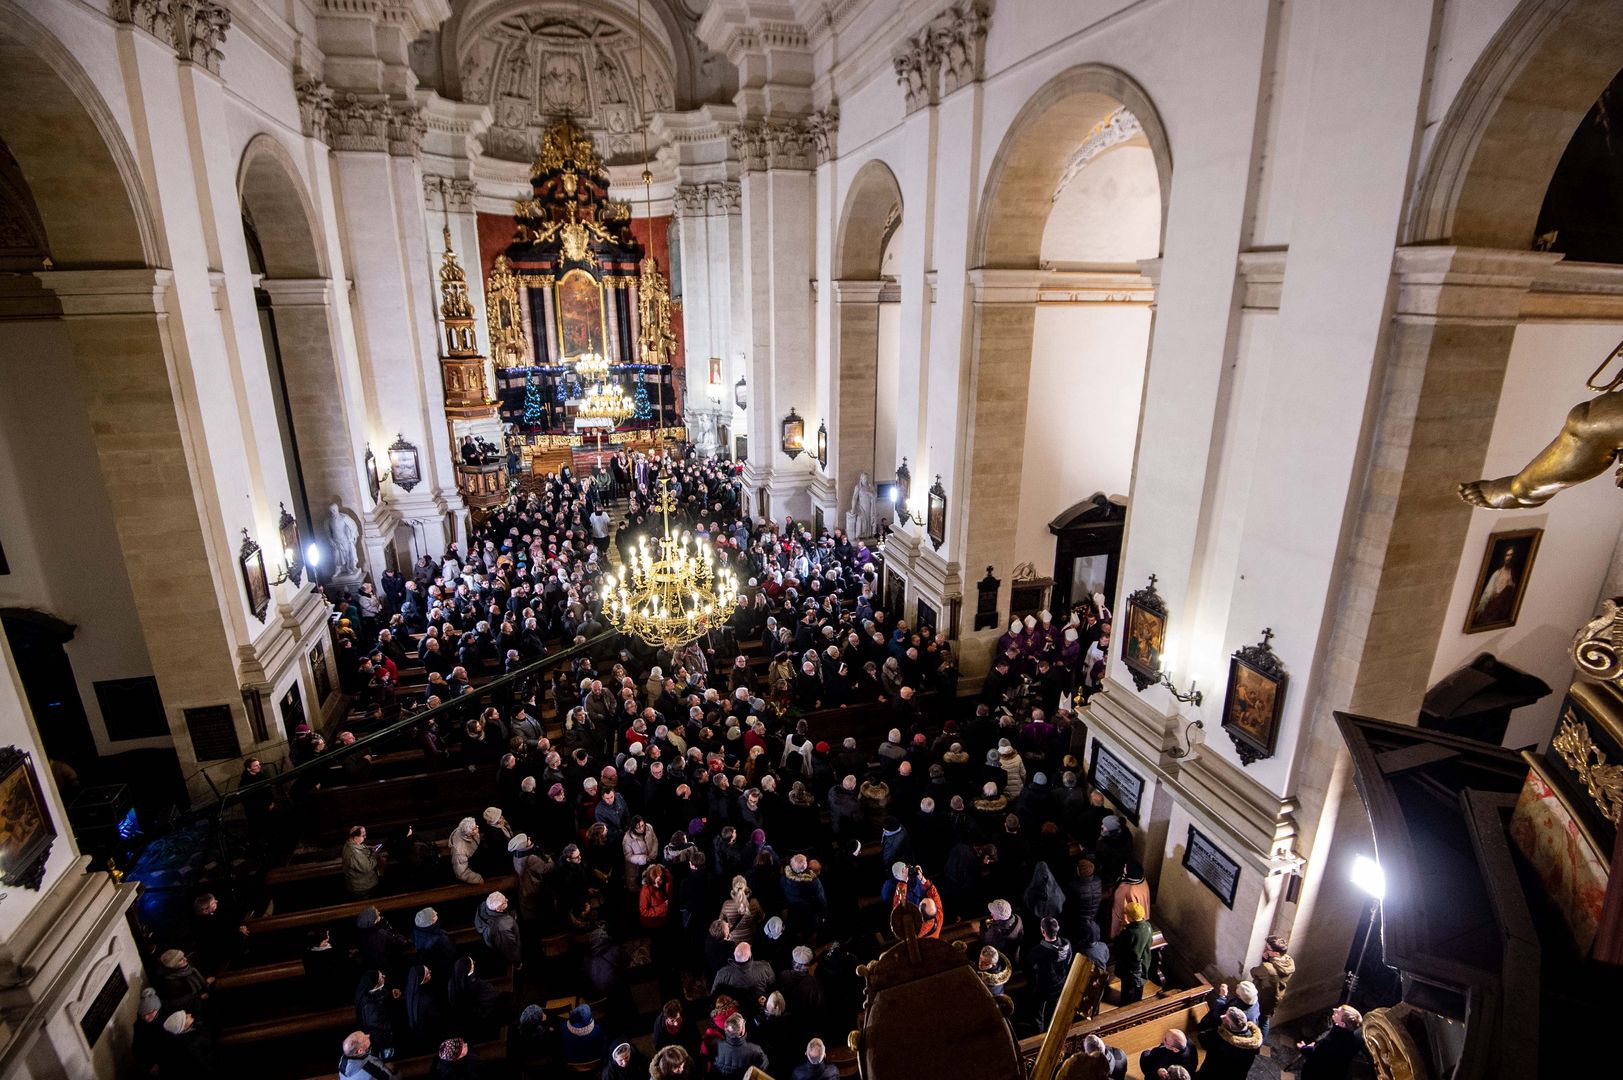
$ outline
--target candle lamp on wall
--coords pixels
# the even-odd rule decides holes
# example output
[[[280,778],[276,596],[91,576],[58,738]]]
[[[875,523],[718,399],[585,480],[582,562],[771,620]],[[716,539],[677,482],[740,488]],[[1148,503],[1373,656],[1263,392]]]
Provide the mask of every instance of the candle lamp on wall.
[[[376,455],[368,443],[365,450],[364,467],[370,496],[374,504],[380,502],[381,490],[381,476]]]
[[[820,420],[819,427],[816,438],[816,451],[819,467],[826,469],[828,457],[828,434],[825,420]]]
[[[910,499],[911,491],[911,472],[905,456],[895,471],[897,496],[896,500],[899,505],[907,505]]]
[[[748,385],[745,377],[742,374],[734,386],[734,399],[736,407],[741,410],[747,410],[748,404]]]

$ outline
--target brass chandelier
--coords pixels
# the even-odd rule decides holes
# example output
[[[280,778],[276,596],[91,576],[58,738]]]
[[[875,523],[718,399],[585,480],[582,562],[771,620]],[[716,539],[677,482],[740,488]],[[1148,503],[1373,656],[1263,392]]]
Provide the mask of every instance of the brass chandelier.
[[[589,352],[580,355],[574,359],[574,369],[579,377],[584,381],[591,382],[602,381],[610,375],[610,362],[605,355]]]
[[[608,422],[609,426],[617,426],[635,413],[635,404],[617,383],[596,382],[587,387],[577,412],[579,418]]]
[[[733,574],[717,570],[715,553],[708,543],[685,531],[673,535],[669,518],[675,503],[668,476],[662,476],[656,505],[663,517],[663,531],[651,553],[645,537],[632,552],[622,577],[609,573],[601,593],[604,614],[616,629],[658,648],[674,649],[700,637],[730,616],[738,598]]]

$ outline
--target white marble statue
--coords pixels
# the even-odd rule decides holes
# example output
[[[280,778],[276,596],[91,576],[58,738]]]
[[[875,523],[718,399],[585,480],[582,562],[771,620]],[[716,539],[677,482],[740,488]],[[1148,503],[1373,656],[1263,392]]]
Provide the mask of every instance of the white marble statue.
[[[331,504],[326,529],[334,554],[334,574],[339,575],[358,573],[357,543],[359,538],[358,528],[352,519],[343,511],[337,502]]]
[[[868,473],[864,470],[859,476],[853,490],[850,507],[846,515],[845,527],[847,536],[854,538],[870,537],[874,534],[877,522],[877,495],[875,487]]]

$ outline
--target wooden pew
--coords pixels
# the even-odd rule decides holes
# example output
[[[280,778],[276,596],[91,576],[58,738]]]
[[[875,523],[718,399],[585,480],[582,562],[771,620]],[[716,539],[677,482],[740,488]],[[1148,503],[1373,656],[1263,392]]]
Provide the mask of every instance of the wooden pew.
[[[1137,1060],[1139,1054],[1158,1045],[1167,1030],[1179,1027],[1194,1043],[1196,1029],[1213,989],[1205,979],[1196,976],[1196,985],[1188,988],[1161,991],[1157,996],[1134,1004],[1101,1012],[1097,1018],[1072,1025],[1067,1034],[1064,1052],[1066,1056],[1080,1052],[1083,1039],[1090,1034],[1096,1034],[1108,1044],[1127,1053],[1129,1064],[1128,1077],[1139,1078]],[[1038,1035],[1020,1041],[1019,1050],[1028,1070],[1035,1061],[1044,1037]]]

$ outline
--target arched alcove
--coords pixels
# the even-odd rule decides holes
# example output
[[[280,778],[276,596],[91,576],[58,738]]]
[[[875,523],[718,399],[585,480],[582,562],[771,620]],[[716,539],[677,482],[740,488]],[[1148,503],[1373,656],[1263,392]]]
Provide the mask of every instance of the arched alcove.
[[[1090,492],[1129,490],[1150,328],[1151,285],[1139,275],[1138,262],[1159,256],[1172,160],[1163,127],[1147,95],[1122,72],[1094,64],[1069,69],[1038,90],[1014,118],[992,160],[973,242],[972,263],[978,288],[972,312],[975,358],[969,410],[967,498],[963,520],[964,565],[1055,565],[1055,539],[1044,524]]]
[[[877,159],[866,162],[857,170],[845,195],[835,243],[835,316],[830,427],[830,473],[840,511],[849,510],[852,490],[862,472],[877,481],[896,467],[895,408],[899,362],[899,317],[895,281],[885,279],[885,263],[896,263],[896,240],[904,218],[900,186],[889,166]],[[889,435],[889,445],[882,445],[881,432]]]

